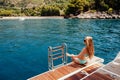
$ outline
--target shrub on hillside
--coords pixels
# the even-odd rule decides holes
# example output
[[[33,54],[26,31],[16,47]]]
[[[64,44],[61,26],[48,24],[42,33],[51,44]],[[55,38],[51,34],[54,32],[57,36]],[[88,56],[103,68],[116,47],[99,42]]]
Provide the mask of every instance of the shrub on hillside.
[[[89,9],[89,2],[86,0],[70,0],[69,5],[68,3],[68,7],[65,12],[66,15],[71,15],[69,14],[77,15],[81,13],[79,12],[86,11]]]
[[[0,10],[0,16],[11,16],[13,12],[12,10],[6,10],[2,9],[4,10]]]
[[[59,8],[54,6],[43,6],[41,10],[41,16],[59,16],[60,14]]]
[[[112,8],[109,8],[107,12],[109,13],[107,14],[112,14],[113,10]]]
[[[40,16],[40,9],[38,7],[34,7],[32,8],[26,8],[22,10],[22,14],[23,13],[27,16]]]

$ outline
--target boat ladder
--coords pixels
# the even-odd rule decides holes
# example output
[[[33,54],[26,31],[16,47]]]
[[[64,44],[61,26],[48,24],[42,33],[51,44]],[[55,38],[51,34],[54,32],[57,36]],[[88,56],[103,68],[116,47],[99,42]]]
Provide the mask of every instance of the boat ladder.
[[[66,64],[67,62],[67,55],[66,57],[67,50],[67,46],[64,42],[61,46],[53,47],[49,46],[48,49],[48,69],[51,70],[52,70],[58,67]],[[54,61],[58,59],[60,59],[60,57],[62,61],[61,64],[56,65],[54,64],[55,62]]]

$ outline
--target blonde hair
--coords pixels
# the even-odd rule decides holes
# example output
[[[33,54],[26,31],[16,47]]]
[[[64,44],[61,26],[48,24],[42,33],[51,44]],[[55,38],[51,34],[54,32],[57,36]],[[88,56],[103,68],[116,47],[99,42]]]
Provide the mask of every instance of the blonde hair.
[[[88,52],[90,60],[94,55],[94,46],[92,38],[93,37],[87,36],[85,39],[86,48]]]

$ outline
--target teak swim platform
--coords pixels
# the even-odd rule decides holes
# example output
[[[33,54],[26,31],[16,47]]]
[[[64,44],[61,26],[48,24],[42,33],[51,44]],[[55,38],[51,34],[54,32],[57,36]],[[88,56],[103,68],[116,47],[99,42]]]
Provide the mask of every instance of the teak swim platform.
[[[66,44],[63,44],[62,46],[51,48],[53,47],[49,47],[48,52],[49,50],[48,59],[49,71],[43,73],[33,77],[32,77],[27,80],[120,80],[120,53],[118,55],[115,59],[106,65],[103,64],[104,60],[101,58],[94,56],[94,57],[88,64],[84,65],[80,65],[73,62],[69,63],[67,63],[67,59],[66,55],[65,55],[67,51]],[[58,65],[59,66],[54,66],[54,60],[58,59],[61,58],[62,58],[62,64]],[[58,53],[56,54],[55,54],[51,52],[55,52],[58,51]],[[60,52],[57,50],[61,50],[61,54],[60,56]],[[58,56],[55,55],[57,55],[58,54]]]

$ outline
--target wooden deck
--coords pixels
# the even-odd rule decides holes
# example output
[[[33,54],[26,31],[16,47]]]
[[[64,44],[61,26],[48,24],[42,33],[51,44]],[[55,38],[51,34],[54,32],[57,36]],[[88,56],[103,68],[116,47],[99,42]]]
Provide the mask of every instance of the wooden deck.
[[[75,71],[79,69],[84,67],[84,65],[80,65],[73,63],[70,64],[65,66],[63,66],[52,71],[49,71],[34,77],[29,79],[30,80],[56,80],[68,74],[70,74],[70,73]],[[83,69],[89,73],[90,73],[94,71],[103,65],[99,63],[97,63],[93,65],[85,69]],[[79,75],[81,79],[83,77],[86,75],[83,75],[82,73]],[[70,78],[70,80],[71,80],[71,79]]]
[[[101,59],[97,57],[94,57],[93,61],[91,61],[88,65],[84,66],[86,65],[79,65],[72,62],[72,63],[62,66],[53,70],[49,71],[46,72],[36,76],[28,79],[29,80],[120,80],[120,52],[118,56],[119,57],[117,57],[112,61],[109,63],[105,65],[104,65],[101,63],[100,62]]]
[[[49,71],[46,72],[36,76],[28,79],[29,80],[57,80],[69,74],[73,73],[78,70],[82,71],[86,71],[89,75],[91,73],[102,66],[103,64],[99,62],[95,62],[101,60],[100,58],[96,57],[95,57],[92,62],[87,65],[82,65],[76,64],[73,62],[70,63],[70,64],[62,66],[53,70]],[[79,80],[80,79],[85,76],[87,76],[81,72],[78,73],[81,73],[76,75],[79,76]],[[70,79],[65,79],[68,80],[74,80],[72,78]],[[88,65],[91,64],[93,65]]]

